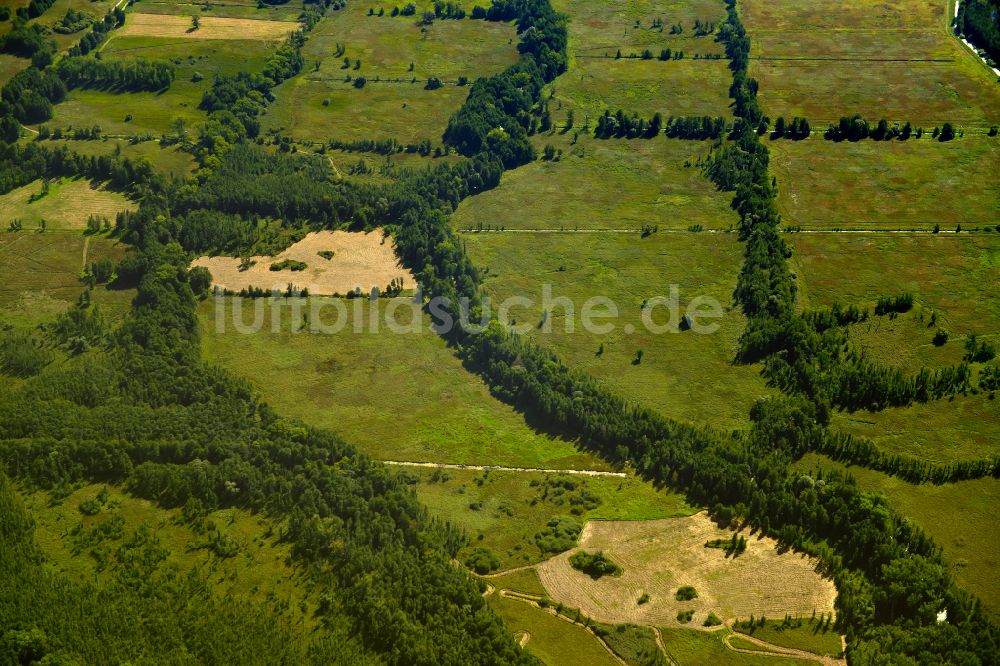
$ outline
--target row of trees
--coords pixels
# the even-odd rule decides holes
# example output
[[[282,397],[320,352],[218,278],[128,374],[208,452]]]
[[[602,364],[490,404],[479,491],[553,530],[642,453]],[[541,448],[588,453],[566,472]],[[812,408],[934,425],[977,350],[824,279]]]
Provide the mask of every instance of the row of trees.
[[[852,117],[842,117],[837,126],[831,125],[826,131],[824,136],[827,140],[838,141],[848,140],[854,142],[870,138],[876,141],[882,141],[895,140],[906,141],[913,137],[920,139],[924,132],[923,128],[914,129],[911,123],[907,121],[901,126],[897,124],[889,125],[888,120],[880,119],[874,128],[859,114]],[[949,141],[956,137],[956,131],[951,123],[945,123],[939,128],[935,127],[932,136],[942,142]]]
[[[56,69],[59,76],[70,89],[78,87],[103,89],[118,91],[160,91],[169,88],[174,79],[175,71],[172,63],[147,60],[143,58],[120,60],[108,60],[83,57],[66,57],[61,60]]]

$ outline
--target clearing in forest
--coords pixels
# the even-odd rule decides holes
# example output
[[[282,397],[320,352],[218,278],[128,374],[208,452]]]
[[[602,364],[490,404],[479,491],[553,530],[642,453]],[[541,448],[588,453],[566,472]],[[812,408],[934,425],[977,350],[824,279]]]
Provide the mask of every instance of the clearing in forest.
[[[775,540],[741,532],[746,539],[746,552],[731,558],[720,548],[706,548],[705,543],[717,539],[729,539],[735,532],[718,527],[704,512],[693,516],[641,522],[591,521],[585,527],[578,546],[537,566],[539,578],[552,600],[577,608],[595,620],[611,623],[631,623],[658,626],[679,626],[677,612],[694,610],[689,627],[700,628],[710,611],[727,622],[762,615],[771,618],[833,613],[836,590],[833,582],[817,573],[818,561],[798,553],[779,551]],[[605,576],[595,579],[571,567],[569,557],[581,550],[601,550],[623,569],[621,576]],[[674,596],[681,586],[694,586],[698,598],[681,602]],[[637,603],[645,593],[649,601]]]
[[[191,16],[156,14],[130,13],[124,26],[114,33],[116,37],[138,36],[206,40],[280,40],[301,27],[298,22],[214,17],[199,17],[199,28],[193,29]]]
[[[380,229],[369,233],[357,233],[342,231],[324,231],[311,233],[276,256],[255,256],[248,259],[253,264],[241,271],[243,260],[235,257],[199,257],[191,265],[207,267],[212,274],[213,284],[221,288],[236,291],[249,287],[284,290],[290,283],[317,295],[345,294],[358,289],[367,294],[374,286],[383,291],[393,280],[402,279],[402,289],[413,289],[417,284],[411,272],[400,265],[392,238],[384,236]],[[272,266],[283,262],[300,262],[306,265],[300,270],[291,269],[271,270]],[[331,257],[320,256],[321,252],[333,252]]]
[[[43,219],[47,229],[85,229],[89,215],[105,217],[113,224],[118,213],[131,207],[130,203],[122,194],[108,190],[104,186],[83,178],[50,180],[47,190],[40,179],[0,196],[0,220],[5,226],[18,219],[25,230],[35,230]]]

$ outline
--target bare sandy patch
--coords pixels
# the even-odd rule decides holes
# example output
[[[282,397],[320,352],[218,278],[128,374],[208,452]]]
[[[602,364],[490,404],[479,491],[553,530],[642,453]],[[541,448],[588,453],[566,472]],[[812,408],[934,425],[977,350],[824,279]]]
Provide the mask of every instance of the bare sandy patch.
[[[774,540],[743,534],[747,539],[747,551],[735,558],[727,558],[723,550],[705,547],[706,542],[719,538],[729,538],[734,532],[716,526],[704,512],[693,516],[651,521],[590,521],[581,534],[580,546],[536,566],[539,577],[550,598],[579,609],[600,622],[700,628],[710,611],[726,621],[749,618],[750,614],[776,619],[788,614],[810,616],[815,609],[816,614],[833,612],[836,592],[833,582],[817,573],[817,560],[790,551],[779,554]],[[579,550],[602,550],[624,570],[621,576],[605,576],[596,580],[570,566],[568,559]],[[676,601],[675,592],[683,585],[694,586],[699,596],[692,601]],[[695,611],[691,623],[681,625],[675,617],[682,609]],[[637,600],[644,594],[649,594],[649,601],[640,605]]]
[[[235,291],[248,287],[284,290],[289,283],[317,295],[345,294],[358,288],[367,293],[373,286],[383,290],[393,279],[402,279],[404,289],[416,288],[416,280],[408,270],[401,266],[395,252],[394,240],[379,230],[368,233],[337,231],[324,231],[312,233],[274,257],[258,256],[250,258],[256,263],[245,271],[239,271],[240,259],[231,257],[199,257],[191,265],[207,267],[212,275],[214,285]],[[285,260],[300,261],[308,266],[302,271],[270,270],[271,265]],[[318,252],[331,251],[335,254],[329,259],[322,257]]]
[[[129,202],[122,194],[108,190],[103,186],[83,178],[74,180],[51,182],[49,193],[41,197],[42,181],[38,180],[13,190],[0,197],[0,222],[5,226],[16,218],[28,229],[44,219],[48,229],[84,229],[89,215],[105,216],[113,224],[117,213],[132,207]]]
[[[190,16],[155,14],[131,13],[123,27],[116,31],[116,36],[135,36],[213,40],[279,40],[301,27],[298,22],[214,17],[199,17],[199,28],[191,31],[192,21]]]

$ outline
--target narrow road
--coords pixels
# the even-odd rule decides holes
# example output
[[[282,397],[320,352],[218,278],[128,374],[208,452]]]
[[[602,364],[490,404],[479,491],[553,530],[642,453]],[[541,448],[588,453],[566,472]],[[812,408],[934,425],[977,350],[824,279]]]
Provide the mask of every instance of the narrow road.
[[[399,461],[383,460],[382,463],[387,465],[465,470],[545,473],[590,476],[600,476],[626,478],[627,474],[619,472],[592,470],[564,469],[529,468],[485,465],[450,464],[444,463]]]

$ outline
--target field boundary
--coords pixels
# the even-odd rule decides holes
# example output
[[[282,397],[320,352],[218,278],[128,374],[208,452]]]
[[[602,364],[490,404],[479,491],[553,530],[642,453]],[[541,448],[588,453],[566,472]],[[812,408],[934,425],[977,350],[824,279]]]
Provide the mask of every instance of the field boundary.
[[[481,465],[446,463],[404,461],[382,460],[383,464],[395,466],[403,466],[427,468],[437,468],[461,470],[468,470],[514,472],[558,474],[564,474],[588,476],[602,476],[622,478],[626,478],[627,474],[622,472],[591,470],[569,469],[529,468],[491,465]]]

